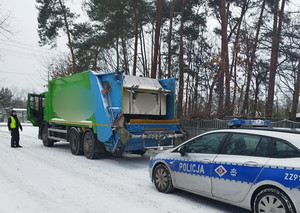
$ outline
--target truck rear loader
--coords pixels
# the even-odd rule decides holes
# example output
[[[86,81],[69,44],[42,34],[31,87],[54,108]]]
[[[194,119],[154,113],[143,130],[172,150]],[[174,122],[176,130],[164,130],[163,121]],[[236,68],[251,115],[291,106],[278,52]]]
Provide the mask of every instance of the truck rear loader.
[[[69,146],[72,154],[77,155],[83,154],[89,159],[95,158],[106,152],[119,155],[125,152],[130,152],[143,155],[148,148],[168,147],[173,146],[175,138],[184,137],[184,133],[179,125],[179,121],[176,119],[175,84],[174,78],[160,80],[142,77],[126,75],[121,71],[101,74],[90,71],[81,73],[48,81],[48,91],[41,94],[28,94],[27,118],[35,126],[39,126],[39,139],[42,139],[44,146],[48,147],[52,147],[55,142],[64,141],[69,142]]]

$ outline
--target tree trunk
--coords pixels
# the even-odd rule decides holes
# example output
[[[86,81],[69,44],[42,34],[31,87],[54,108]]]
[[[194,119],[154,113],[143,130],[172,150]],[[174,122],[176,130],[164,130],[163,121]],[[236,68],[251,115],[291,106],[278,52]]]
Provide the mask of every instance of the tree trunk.
[[[98,62],[97,64],[98,60],[97,61],[99,54],[99,53],[101,49],[100,48],[94,51],[96,51],[94,58],[94,61],[92,66],[92,70],[95,71],[97,70],[97,66]]]
[[[206,117],[209,118],[211,113],[212,103],[212,98],[214,91],[213,92],[214,87],[218,80],[218,79],[222,73],[221,74],[221,70],[220,67],[217,73],[214,77],[212,84],[209,88],[209,93],[208,102],[205,112],[206,110]],[[221,114],[222,112],[223,111],[219,111],[223,109],[220,109],[220,105],[219,103],[218,116],[220,112]],[[220,103],[220,100],[219,101]]]
[[[142,32],[139,33],[140,43],[141,58],[142,60],[143,74],[144,77],[146,77],[146,71],[145,58],[143,50],[143,43],[142,36]],[[142,26],[141,29],[142,31]]]
[[[260,83],[258,78],[256,78],[255,81],[255,87],[256,85],[254,92],[255,90],[254,97],[254,107],[253,112],[254,110],[254,115],[256,118],[256,112],[258,112],[258,101],[259,89]],[[258,116],[261,117],[261,115]]]
[[[158,78],[161,79],[163,74],[162,73],[162,62],[161,51],[161,47],[160,49],[161,44],[159,44],[158,59]]]
[[[198,108],[198,89],[199,79],[199,75],[197,71],[196,73],[195,83],[194,90],[194,95],[193,104],[194,102],[193,107],[194,111],[197,112]]]
[[[170,22],[168,38],[168,78],[171,78],[171,55],[172,57],[171,48],[172,33],[173,17],[175,6],[176,0],[173,0],[172,3],[170,13]]]
[[[152,65],[151,63],[153,62],[154,48],[154,38],[155,34],[154,30],[155,32],[155,27],[154,23],[152,23],[151,38],[151,54],[149,67],[151,67],[149,71],[149,77],[151,77]]]
[[[135,4],[135,1],[133,0],[131,0],[131,2],[133,9],[135,20],[135,42],[134,46],[135,44],[134,51],[134,57],[133,72],[134,77],[136,74],[137,57],[138,40],[138,19],[137,12]]]
[[[297,73],[297,77],[296,82],[294,88],[293,101],[292,106],[290,119],[294,121],[296,121],[296,116],[299,100],[300,84],[300,54],[299,56],[298,69]]]
[[[189,90],[189,86],[190,88],[189,83],[190,79],[190,75],[189,72],[187,77],[186,84],[186,88],[185,90],[186,94],[185,101],[186,99],[185,103],[184,116],[187,116],[188,112],[188,104]]]
[[[279,48],[281,29],[283,19],[283,15],[285,3],[285,0],[282,0],[282,3],[280,12],[278,21],[278,12],[279,0],[274,0],[274,19],[273,28],[272,45],[271,62],[270,66],[268,94],[266,105],[266,118],[270,120],[271,120],[272,116],[273,103],[274,99],[274,92],[276,73],[277,65]]]
[[[228,24],[226,6],[226,0],[220,0],[220,14],[222,26],[222,39],[221,58],[221,69],[222,75],[225,75],[225,95],[226,93],[225,100],[225,114],[227,115],[229,114],[231,110],[230,95],[230,78],[229,67],[228,48],[228,39],[227,30]]]
[[[122,43],[123,57],[124,68],[125,74],[129,75],[130,74],[129,72],[127,60],[126,44],[124,39],[122,34],[121,39]]]
[[[140,41],[141,39],[141,53],[142,51],[144,58],[143,56],[144,62],[144,77],[149,77],[148,69],[147,54],[145,44],[145,39],[143,31],[143,27],[141,25],[141,33],[140,37],[141,35]]]
[[[234,65],[236,61],[237,57],[239,50],[238,52],[240,34],[241,24],[245,14],[248,8],[249,0],[245,0],[242,8],[241,13],[239,20],[237,24],[237,30],[235,39],[233,47],[234,47],[233,50],[233,55],[231,65],[231,74],[233,71]]]
[[[189,89],[188,102],[188,106],[187,115],[189,116],[193,113],[192,108],[193,102],[192,104],[193,100],[193,93],[192,88],[192,84],[191,82],[191,88]],[[194,82],[194,79],[192,79],[192,83],[193,82]]]
[[[234,44],[232,61],[231,66],[230,76],[234,76],[234,85],[232,102],[231,106],[232,106],[230,110],[231,110],[229,114],[232,115],[234,110],[233,107],[235,105],[236,97],[237,77],[236,73],[237,69],[237,60],[239,51],[238,51],[240,46],[239,43],[240,38],[241,24],[245,14],[248,9],[249,0],[245,0],[247,1],[244,1],[240,17],[237,24],[237,30],[235,39]],[[235,73],[232,75],[233,71]]]
[[[237,84],[238,86],[237,79],[237,60],[234,60],[234,66],[233,64],[234,68],[233,79],[234,83],[233,90],[232,105],[232,110],[231,108],[232,112],[231,111],[232,115],[234,111],[234,107],[236,103],[237,89]],[[237,58],[237,55],[236,56]]]
[[[250,63],[248,64],[247,81],[245,93],[244,101],[242,109],[242,114],[249,114],[249,92],[250,86],[253,70],[253,64],[255,63],[256,55],[256,51],[258,43],[259,33],[260,35],[260,30],[262,23],[263,13],[265,8],[266,0],[263,0],[263,2],[261,8],[260,14],[256,30],[256,34],[253,47],[252,49]]]
[[[121,70],[120,69],[119,62],[120,61],[119,58],[119,39],[117,36],[116,45],[116,53],[117,67],[117,71]]]
[[[64,21],[66,29],[68,40],[68,45],[71,53],[72,61],[72,71],[74,75],[76,72],[76,63],[75,56],[72,43],[71,39],[71,35],[68,22],[67,19],[67,17],[64,4],[63,4],[62,0],[59,0],[59,3],[61,7],[64,19]]]
[[[183,77],[184,73],[184,69],[183,52],[183,28],[184,20],[185,4],[185,0],[182,0],[181,16],[180,31],[180,41],[179,60],[179,66],[180,70],[179,77],[179,83],[178,102],[178,110],[177,115],[178,113],[178,118],[182,118],[183,111],[182,107],[183,99],[183,87],[184,81]]]
[[[192,54],[193,44],[191,40],[190,42],[190,46],[188,56],[189,56],[188,63],[188,76],[186,84],[186,101],[185,108],[186,106],[185,112],[185,116],[189,115],[190,113],[190,98],[192,87],[191,89],[192,84],[190,82],[190,76],[192,72]],[[192,81],[193,83],[193,80]]]
[[[196,72],[195,72],[193,80],[194,84],[194,95],[192,107],[194,112],[197,112],[198,108],[198,92],[199,76],[199,66],[196,66],[197,68]],[[194,63],[197,64],[198,62],[198,57],[195,53],[195,47],[193,47],[193,54],[195,58]],[[200,53],[202,53],[202,45],[200,48]],[[195,78],[195,82],[194,80]]]
[[[157,0],[156,3],[156,21],[155,34],[154,49],[152,65],[151,70],[151,78],[156,78],[157,64],[158,55],[159,47],[160,30],[161,26],[162,10],[162,4],[161,0]]]
[[[224,73],[221,69],[221,66],[219,70],[220,72],[220,74],[216,77],[218,77],[219,91],[219,97],[218,108],[217,117],[221,119],[223,119],[224,115]]]

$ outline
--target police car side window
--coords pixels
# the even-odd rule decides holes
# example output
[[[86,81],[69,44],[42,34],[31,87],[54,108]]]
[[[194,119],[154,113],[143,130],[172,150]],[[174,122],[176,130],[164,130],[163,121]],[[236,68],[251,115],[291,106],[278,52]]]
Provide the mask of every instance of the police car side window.
[[[278,158],[285,158],[296,157],[300,157],[300,153],[298,149],[295,148],[283,141],[279,140],[274,140],[273,153],[273,157]]]
[[[256,148],[255,154],[256,156],[265,157],[270,157],[270,150],[269,146],[270,144],[269,139],[265,138],[261,138],[261,139],[257,147]]]
[[[226,133],[213,133],[215,134],[210,134],[198,137],[187,144],[186,148],[186,152],[189,153],[206,153],[213,154],[217,153],[218,148],[222,141]]]
[[[263,140],[262,142],[262,137],[254,135],[242,134],[233,134],[229,141],[228,142],[225,148],[225,154],[238,155],[256,156],[259,155],[268,155],[268,153],[259,153],[265,144]]]

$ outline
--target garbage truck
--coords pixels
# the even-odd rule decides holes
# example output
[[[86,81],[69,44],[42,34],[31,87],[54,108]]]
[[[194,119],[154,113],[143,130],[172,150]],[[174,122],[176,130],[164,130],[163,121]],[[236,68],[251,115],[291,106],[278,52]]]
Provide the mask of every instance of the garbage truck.
[[[127,152],[143,155],[148,149],[173,147],[175,139],[184,137],[185,133],[179,124],[179,120],[176,117],[176,105],[175,82],[175,78],[163,79],[154,79],[143,77],[125,75],[123,71],[119,71],[107,73],[98,73],[90,71],[80,73],[48,81],[48,91],[38,94],[28,94],[27,113],[27,118],[33,125],[39,127],[38,134],[38,138],[42,140],[44,146],[51,147],[57,142],[69,142],[70,150],[72,154],[77,155],[83,154],[89,159],[97,158],[103,154],[108,152],[114,155],[120,155]]]

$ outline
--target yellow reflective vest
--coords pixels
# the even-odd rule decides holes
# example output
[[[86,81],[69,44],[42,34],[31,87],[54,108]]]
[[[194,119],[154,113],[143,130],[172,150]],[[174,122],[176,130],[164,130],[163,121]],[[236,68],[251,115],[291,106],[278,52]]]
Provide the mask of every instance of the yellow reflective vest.
[[[11,128],[16,128],[16,121],[13,116],[9,117],[11,118],[10,128],[13,129]],[[20,120],[18,117],[19,122],[20,124]]]

